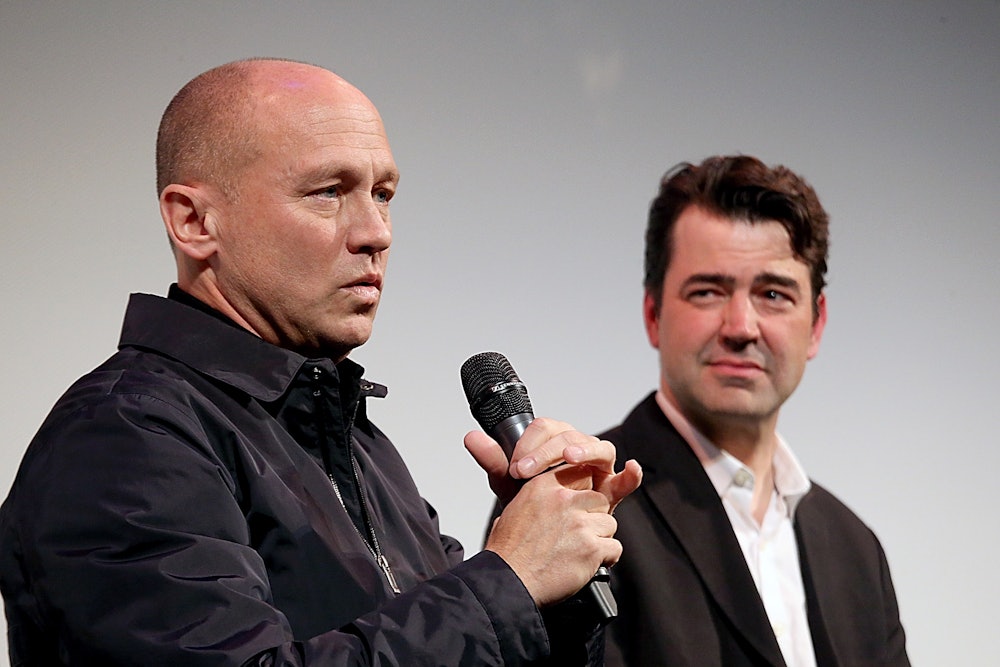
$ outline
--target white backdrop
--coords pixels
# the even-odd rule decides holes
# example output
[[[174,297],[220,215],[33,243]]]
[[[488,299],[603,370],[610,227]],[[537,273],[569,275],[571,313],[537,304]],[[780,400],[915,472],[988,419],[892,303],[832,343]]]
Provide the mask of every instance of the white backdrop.
[[[814,184],[831,215],[830,322],[820,355],[783,413],[781,428],[814,478],[832,489],[874,527],[888,551],[914,664],[995,665],[998,527],[993,477],[1000,468],[1000,452],[991,426],[1000,367],[994,336],[1000,327],[997,211],[1000,207],[1000,4],[996,0],[845,2],[438,2],[24,2],[0,0],[0,292],[3,381],[0,385],[0,494],[5,495],[21,455],[48,408],[71,381],[112,353],[128,292],[164,293],[174,269],[157,211],[152,150],[158,117],[174,92],[195,74],[223,62],[255,54],[289,57],[328,66],[361,87],[381,109],[403,177],[393,208],[395,238],[385,294],[373,340],[354,355],[391,393],[370,412],[396,441],[446,529],[476,551],[490,503],[484,477],[460,445],[471,422],[457,373],[466,356],[488,348],[505,352],[528,385],[538,413],[563,418],[592,433],[615,423],[656,384],[657,358],[644,339],[640,320],[642,236],[646,211],[661,173],[676,162],[739,151],[796,168]]]

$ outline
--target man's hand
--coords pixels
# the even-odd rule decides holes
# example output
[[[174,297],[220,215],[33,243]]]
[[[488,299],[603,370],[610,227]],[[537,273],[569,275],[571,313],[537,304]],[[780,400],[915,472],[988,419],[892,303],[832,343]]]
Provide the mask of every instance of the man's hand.
[[[486,548],[500,554],[518,575],[539,606],[555,603],[567,598],[584,586],[600,566],[616,563],[621,554],[621,544],[613,538],[617,525],[611,513],[620,501],[637,488],[641,480],[641,470],[637,462],[629,461],[622,472],[614,474],[615,448],[611,443],[580,433],[565,423],[539,417],[531,423],[517,444],[510,463],[498,443],[481,431],[470,432],[465,439],[465,446],[488,474],[491,486],[505,509],[495,523],[487,540]]]
[[[465,436],[464,443],[467,450],[487,473],[490,486],[504,508],[515,495],[524,481],[557,465],[568,464],[587,467],[592,476],[593,488],[607,496],[611,513],[619,502],[638,487],[641,480],[641,470],[637,462],[629,461],[621,473],[614,474],[616,451],[613,444],[576,431],[567,423],[540,417],[531,422],[518,442],[510,461],[498,443],[482,431],[472,431]]]

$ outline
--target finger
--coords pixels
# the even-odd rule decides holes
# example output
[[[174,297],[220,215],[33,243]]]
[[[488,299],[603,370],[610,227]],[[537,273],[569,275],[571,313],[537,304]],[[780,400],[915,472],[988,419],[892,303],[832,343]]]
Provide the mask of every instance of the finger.
[[[596,491],[586,490],[573,491],[576,495],[574,506],[596,516],[589,518],[601,525],[607,525],[608,519],[611,519],[612,525],[616,525],[614,518],[610,514],[610,504],[605,494]]]
[[[596,514],[597,521],[595,523],[597,535],[602,538],[612,538],[617,531],[618,523],[614,517],[607,513]]]
[[[587,436],[581,439],[567,435],[566,439],[569,443],[563,452],[563,457],[566,462],[576,465],[586,465],[598,471],[613,474],[616,455],[616,448],[611,442]]]
[[[604,546],[605,552],[605,556],[601,564],[606,567],[610,567],[616,564],[619,560],[623,552],[623,547],[620,541],[614,538],[607,538]]]
[[[621,543],[614,536],[617,530],[617,522],[610,514],[604,513],[589,514],[587,529],[593,537],[587,540],[591,546],[591,553],[601,565],[610,566],[616,563],[620,558],[623,551]]]
[[[641,484],[643,473],[640,465],[634,460],[629,460],[621,472],[613,475],[595,475],[593,488],[607,496],[612,512],[622,500],[637,489]]]
[[[641,484],[643,473],[641,466],[635,459],[627,461],[623,470],[606,481],[607,488],[603,489],[609,501],[611,513],[622,500],[637,489]]]
[[[465,435],[464,442],[465,447],[480,466],[492,478],[506,476],[508,471],[508,460],[501,447],[497,442],[482,431],[472,431]]]
[[[575,461],[586,463],[592,461],[597,466],[613,468],[613,446],[609,449],[594,444],[601,442],[595,438],[571,429],[566,423],[555,422],[566,430],[557,431],[553,428],[530,430],[540,420],[536,419],[527,429],[518,444],[511,462],[511,473],[516,477],[524,479],[540,473],[555,465],[565,462],[567,453]]]
[[[546,473],[554,477],[558,484],[567,489],[577,491],[586,491],[594,489],[594,476],[588,467],[568,466],[557,466]]]
[[[618,523],[614,517],[606,513],[597,513],[588,515],[588,526],[595,539],[595,548],[604,565],[609,565],[617,562],[622,552],[622,544],[613,536],[617,533]]]
[[[564,432],[573,430],[569,424],[544,417],[537,417],[529,424],[518,441],[511,456],[511,473],[516,477],[527,478],[561,462],[561,448],[551,444],[552,439]],[[531,472],[522,475],[519,468],[522,466]],[[527,460],[525,464],[520,463]]]

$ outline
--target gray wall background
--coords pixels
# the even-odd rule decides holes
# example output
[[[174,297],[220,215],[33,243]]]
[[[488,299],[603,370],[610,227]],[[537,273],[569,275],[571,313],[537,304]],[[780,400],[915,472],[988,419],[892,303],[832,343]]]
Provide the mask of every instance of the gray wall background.
[[[468,355],[491,348],[505,352],[530,387],[536,410],[595,432],[615,423],[656,384],[656,356],[645,341],[640,320],[642,235],[646,210],[660,174],[675,163],[721,152],[745,152],[805,173],[831,213],[830,322],[820,355],[783,413],[781,428],[814,478],[835,491],[876,529],[888,551],[914,664],[996,664],[995,609],[1000,590],[995,482],[1000,456],[993,427],[1000,367],[995,339],[1000,323],[997,210],[1000,206],[1000,4],[996,0],[844,2],[435,2],[20,2],[0,0],[0,292],[3,381],[0,385],[0,492],[5,494],[24,449],[52,403],[71,381],[112,353],[128,292],[164,293],[174,269],[156,207],[152,150],[158,117],[174,92],[192,76],[222,62],[253,55],[289,56],[330,67],[362,88],[382,111],[403,179],[393,209],[395,238],[384,300],[372,341],[353,356],[392,391],[371,413],[398,444],[446,530],[477,550],[491,499],[484,477],[460,443],[473,425],[458,380],[458,367]]]

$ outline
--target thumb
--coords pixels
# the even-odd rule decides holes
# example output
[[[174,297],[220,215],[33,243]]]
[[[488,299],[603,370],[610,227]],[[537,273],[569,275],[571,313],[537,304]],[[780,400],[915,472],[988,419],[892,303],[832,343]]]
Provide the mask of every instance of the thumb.
[[[505,453],[497,442],[482,431],[471,431],[464,437],[464,446],[474,459],[487,474],[491,480],[508,476],[509,463]]]
[[[464,443],[466,448],[483,470],[487,473],[490,487],[503,508],[516,494],[520,484],[512,479],[509,474],[509,463],[506,455],[498,443],[482,431],[472,431],[465,436]]]

